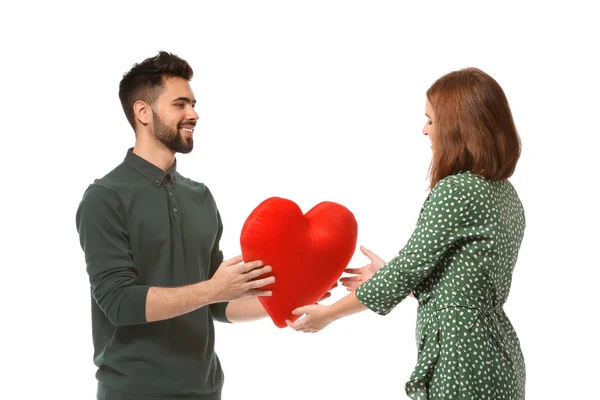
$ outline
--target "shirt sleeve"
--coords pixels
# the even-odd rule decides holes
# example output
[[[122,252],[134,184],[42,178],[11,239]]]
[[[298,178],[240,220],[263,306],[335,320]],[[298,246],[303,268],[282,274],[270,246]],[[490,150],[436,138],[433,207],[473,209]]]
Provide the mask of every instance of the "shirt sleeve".
[[[216,238],[211,252],[210,261],[210,279],[214,275],[224,258],[223,253],[220,249],[220,240],[222,235],[223,227],[221,217],[219,212],[217,210],[218,225],[218,229]],[[212,315],[214,319],[221,322],[230,323],[230,322],[226,317],[226,309],[229,302],[222,302],[218,303],[214,303],[209,305],[210,310]]]
[[[373,311],[381,315],[386,315],[405,298],[430,274],[453,246],[461,240],[465,213],[468,206],[466,198],[456,186],[448,178],[440,181],[432,190],[421,211],[417,225],[408,242],[398,255],[380,269],[368,280],[355,290],[358,300]]]
[[[138,270],[132,256],[125,219],[122,215],[123,210],[115,192],[92,183],[87,189],[79,205],[76,215],[76,224],[80,239],[80,243],[85,255],[86,267],[91,287],[92,297],[113,325],[118,326],[143,324],[147,323],[146,316],[146,299],[149,286],[137,285]]]

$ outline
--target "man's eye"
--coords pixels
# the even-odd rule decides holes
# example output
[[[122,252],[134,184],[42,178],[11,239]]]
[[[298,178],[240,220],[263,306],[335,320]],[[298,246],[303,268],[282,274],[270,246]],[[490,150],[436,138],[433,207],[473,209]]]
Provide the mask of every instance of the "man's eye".
[[[175,106],[180,108],[184,108],[184,104],[182,103],[178,103],[176,104],[175,105]]]
[[[427,124],[432,125],[432,121],[429,120],[428,119]]]

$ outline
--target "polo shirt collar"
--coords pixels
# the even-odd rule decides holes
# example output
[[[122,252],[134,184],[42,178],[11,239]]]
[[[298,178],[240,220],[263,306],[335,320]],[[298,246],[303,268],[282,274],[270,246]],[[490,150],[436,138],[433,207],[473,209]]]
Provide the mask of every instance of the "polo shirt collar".
[[[128,149],[125,159],[126,164],[127,163],[135,169],[155,186],[159,187],[164,183],[168,182],[175,183],[176,167],[177,161],[175,159],[173,164],[169,170],[165,172],[160,168],[141,157],[133,152],[133,148]]]

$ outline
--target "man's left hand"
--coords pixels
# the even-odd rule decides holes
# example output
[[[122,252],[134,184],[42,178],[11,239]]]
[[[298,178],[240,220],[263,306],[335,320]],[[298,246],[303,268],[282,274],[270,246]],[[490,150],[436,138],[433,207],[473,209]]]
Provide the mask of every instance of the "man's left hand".
[[[337,280],[333,285],[329,290],[329,291],[324,294],[318,301],[319,302],[323,301],[325,299],[329,298],[331,295],[331,290],[332,290],[338,286]]]

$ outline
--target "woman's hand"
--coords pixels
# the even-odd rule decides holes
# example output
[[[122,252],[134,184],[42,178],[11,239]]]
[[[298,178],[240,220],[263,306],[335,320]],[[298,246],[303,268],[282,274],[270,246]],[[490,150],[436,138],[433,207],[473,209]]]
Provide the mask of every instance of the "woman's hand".
[[[346,287],[348,291],[354,292],[357,287],[361,285],[374,275],[380,268],[386,264],[386,262],[374,253],[362,246],[360,246],[360,251],[370,259],[370,263],[360,268],[347,268],[344,272],[351,274],[355,274],[355,276],[349,277],[344,277],[340,279],[341,284]]]
[[[331,323],[334,319],[329,314],[328,310],[329,306],[321,305],[308,305],[295,309],[292,313],[295,315],[307,314],[304,317],[294,322],[287,320],[286,322],[288,326],[300,332],[311,333],[315,333],[321,330]]]

